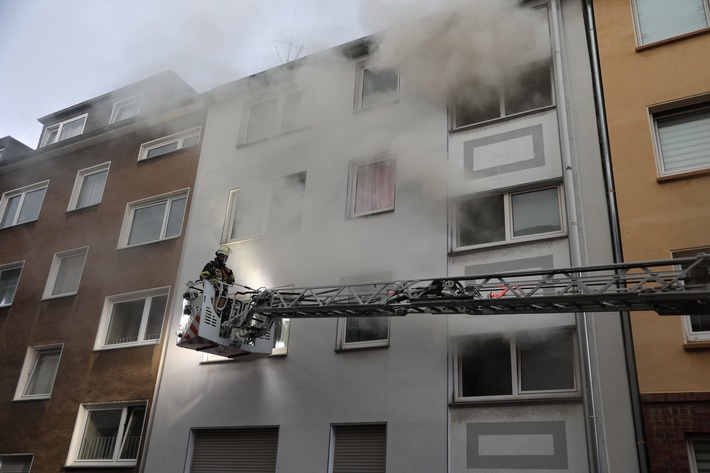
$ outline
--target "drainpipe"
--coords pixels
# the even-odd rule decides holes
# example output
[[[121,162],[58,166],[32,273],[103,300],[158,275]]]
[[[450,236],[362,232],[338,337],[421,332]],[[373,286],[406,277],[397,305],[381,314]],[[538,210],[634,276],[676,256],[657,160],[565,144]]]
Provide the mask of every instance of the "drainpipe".
[[[567,113],[568,99],[566,95],[564,64],[561,48],[562,35],[560,18],[561,14],[560,0],[550,0],[551,18],[551,33],[553,37],[553,55],[555,82],[561,86],[557,87],[558,107],[558,118],[563,166],[563,179],[565,190],[569,230],[570,258],[573,266],[582,266],[585,262],[582,257],[582,246],[580,241],[577,205],[576,180],[569,134],[569,118]],[[598,375],[591,350],[591,335],[590,321],[587,313],[578,313],[576,317],[579,343],[579,353],[582,373],[583,393],[583,403],[585,414],[585,423],[587,431],[587,448],[591,473],[599,473],[603,472],[600,450],[601,444],[595,387]]]
[[[602,159],[602,166],[607,198],[607,204],[612,236],[612,246],[614,262],[618,263],[623,262],[623,253],[621,241],[621,234],[616,200],[615,189],[611,159],[605,108],[596,37],[596,31],[594,13],[592,4],[594,0],[582,0],[583,5],[592,75],[595,103],[597,111],[598,129]],[[630,315],[628,311],[622,311],[621,315],[622,333],[632,408],[632,413],[636,437],[637,453],[641,473],[648,473],[649,469],[642,410],[640,398]]]

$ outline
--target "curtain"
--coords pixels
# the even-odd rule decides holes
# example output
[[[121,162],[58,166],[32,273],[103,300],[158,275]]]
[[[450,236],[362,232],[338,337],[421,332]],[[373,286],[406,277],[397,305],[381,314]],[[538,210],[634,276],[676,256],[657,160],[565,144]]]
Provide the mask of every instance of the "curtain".
[[[394,207],[395,165],[395,160],[387,160],[363,165],[358,167],[356,173],[354,215],[369,213],[380,210],[386,210]]]
[[[78,289],[85,259],[87,253],[83,253],[76,255],[61,257],[59,264],[52,295],[58,295],[75,293]]]
[[[50,394],[59,362],[60,350],[53,350],[51,351],[43,351],[38,354],[32,374],[26,390],[25,395],[33,395]]]
[[[76,206],[77,209],[100,203],[103,192],[108,170],[105,170],[84,176],[82,185]]]

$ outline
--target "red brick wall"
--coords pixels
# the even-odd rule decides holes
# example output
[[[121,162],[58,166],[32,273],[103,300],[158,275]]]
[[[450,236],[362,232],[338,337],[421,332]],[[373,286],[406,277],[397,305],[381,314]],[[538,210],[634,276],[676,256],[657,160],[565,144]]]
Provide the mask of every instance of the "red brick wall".
[[[657,393],[641,395],[648,453],[651,473],[690,473],[690,469],[686,441],[686,434],[710,434],[710,393]]]

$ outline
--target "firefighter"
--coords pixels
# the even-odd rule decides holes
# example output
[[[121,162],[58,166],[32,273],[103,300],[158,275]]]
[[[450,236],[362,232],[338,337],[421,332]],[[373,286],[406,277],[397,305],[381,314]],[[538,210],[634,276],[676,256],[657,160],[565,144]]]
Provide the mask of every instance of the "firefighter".
[[[216,296],[214,303],[214,307],[220,312],[226,308],[224,315],[229,313],[231,306],[231,302],[227,296],[228,286],[235,282],[234,272],[226,266],[226,262],[232,250],[228,246],[223,245],[216,251],[214,260],[207,262],[199,276],[201,280],[207,280],[213,283],[219,292]]]

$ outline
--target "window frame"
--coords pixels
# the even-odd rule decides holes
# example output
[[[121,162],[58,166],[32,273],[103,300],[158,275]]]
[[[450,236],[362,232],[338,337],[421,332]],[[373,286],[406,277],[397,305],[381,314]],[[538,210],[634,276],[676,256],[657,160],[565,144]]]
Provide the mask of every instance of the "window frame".
[[[454,97],[450,106],[451,131],[454,132],[481,126],[487,125],[494,122],[514,119],[519,117],[538,112],[551,109],[556,107],[556,86],[554,78],[553,62],[550,58],[526,64],[530,67],[529,73],[539,70],[542,70],[545,65],[548,69],[550,103],[545,105],[516,112],[510,113],[506,113],[506,105],[509,94],[510,85],[506,84],[498,84],[489,88],[496,90],[498,97],[498,115],[495,117],[469,123],[458,125],[458,102],[457,97]],[[521,78],[525,75],[521,73]]]
[[[50,399],[60,364],[63,351],[63,343],[57,344],[27,347],[27,350],[13,400],[16,401],[22,401],[43,400]],[[40,359],[44,354],[58,353],[58,358],[55,370],[53,374],[50,389],[48,393],[34,394],[27,394],[27,391],[37,369]]]
[[[661,128],[659,125],[659,121],[676,118],[687,117],[694,115],[704,115],[703,119],[710,120],[710,97],[704,97],[704,101],[699,102],[695,101],[688,103],[684,101],[668,104],[658,107],[649,107],[649,118],[652,134],[655,158],[658,175],[661,178],[680,176],[699,171],[704,171],[710,169],[710,158],[704,163],[696,166],[688,167],[678,170],[666,171],[666,166],[663,154],[663,144],[661,138]]]
[[[251,240],[274,234],[296,231],[301,227],[304,207],[302,202],[299,224],[274,230],[269,228],[275,202],[274,194],[280,189],[284,189],[296,183],[303,183],[303,202],[306,197],[307,171],[302,171],[266,180],[230,190],[229,194],[224,227],[222,237],[222,243],[231,243]],[[248,192],[259,192],[264,194],[262,209],[254,210],[254,214],[260,215],[259,230],[242,236],[234,235],[238,206],[239,194]]]
[[[550,184],[537,187],[528,187],[520,189],[478,194],[469,194],[455,198],[452,207],[452,251],[459,251],[522,243],[552,238],[567,236],[567,226],[563,184]],[[505,238],[502,240],[469,245],[460,245],[460,236],[459,207],[463,202],[497,196],[503,196],[503,206],[504,214],[502,220],[505,226]],[[560,222],[560,230],[520,236],[514,236],[514,218],[513,196],[532,193],[556,188],[557,192],[558,211]]]
[[[4,299],[0,299],[0,308],[9,307],[11,306],[17,293],[17,289],[18,289],[24,267],[25,260],[16,262],[4,264],[0,265],[0,277],[4,271],[12,270],[20,268],[20,273],[17,279],[17,283],[15,286],[12,296],[12,298],[9,303],[3,303],[2,300]]]
[[[88,112],[83,114],[79,115],[63,121],[46,127],[43,133],[40,148],[60,142],[83,134],[88,116]],[[81,130],[78,134],[68,138],[62,138],[61,135],[64,128],[71,123],[79,120],[83,120]],[[56,131],[56,140],[49,141],[53,131]]]
[[[702,434],[700,435],[692,435],[687,437],[686,439],[689,458],[689,464],[691,473],[698,473],[698,460],[696,452],[695,442],[702,442],[710,448],[710,436]]]
[[[261,94],[245,101],[243,105],[242,118],[239,133],[238,146],[247,145],[267,140],[282,135],[299,131],[311,127],[313,123],[314,97],[314,91],[313,87],[307,86],[290,89],[279,93],[273,92],[270,94]],[[251,121],[253,107],[273,101],[275,101],[275,108],[273,120],[271,124],[270,129],[252,139],[249,138],[249,129],[252,124]],[[285,123],[284,118],[287,110],[288,96],[303,93],[307,103],[304,112],[305,114],[303,124],[294,128],[284,129]]]
[[[111,161],[104,163],[80,170],[77,173],[72,194],[71,194],[67,211],[73,211],[95,206],[101,203],[103,194],[108,177]],[[97,202],[91,204],[78,207],[79,202],[78,201],[84,186],[85,180],[88,176],[105,172],[107,173],[103,183],[99,197]]]
[[[683,315],[682,318],[683,331],[685,342],[687,346],[692,346],[695,344],[702,344],[704,347],[710,340],[710,330],[706,331],[694,331],[692,327],[692,315]],[[677,250],[671,251],[671,258],[693,257],[699,253],[710,253],[710,247],[700,247],[700,248]],[[675,266],[677,270],[682,270],[683,268],[679,266]],[[710,317],[710,313],[706,316]]]
[[[38,220],[48,188],[49,180],[45,180],[40,182],[9,191],[3,193],[0,199],[0,221],[4,218],[7,210],[8,200],[17,196],[21,196],[20,200],[11,224],[1,227],[0,230],[2,229],[9,228],[33,222]],[[18,221],[27,194],[41,189],[44,189],[44,193],[40,202],[36,217],[33,219],[18,223]]]
[[[576,330],[569,328],[550,327],[546,329],[537,329],[517,332],[493,333],[459,337],[455,339],[452,361],[453,365],[453,402],[464,404],[509,401],[515,401],[580,398],[581,394],[580,368],[578,355],[578,340]],[[570,389],[554,389],[530,391],[522,391],[522,381],[521,356],[519,347],[526,337],[537,338],[542,336],[538,334],[548,334],[552,335],[567,334],[572,338],[572,363],[574,387]],[[463,396],[462,391],[462,376],[461,348],[467,341],[502,338],[507,341],[510,350],[511,376],[511,394],[476,396]]]
[[[198,145],[200,143],[202,128],[203,127],[199,126],[153,140],[142,144],[139,151],[138,160],[139,162],[157,158],[174,152],[179,150]],[[153,150],[176,142],[177,146],[174,150],[172,150],[152,156],[147,155]],[[194,145],[184,146],[185,140],[197,137],[197,141]]]
[[[106,297],[103,306],[94,346],[94,351],[110,350],[128,348],[139,346],[152,345],[156,345],[161,342],[163,335],[165,320],[170,308],[171,286],[164,286],[144,290],[121,294],[114,295]],[[114,307],[123,303],[133,302],[142,300],[146,302],[150,300],[150,304],[144,303],[143,311],[141,315],[141,320],[136,341],[129,342],[108,344],[106,341],[114,312]],[[154,298],[166,296],[166,306],[161,321],[159,335],[157,339],[145,338],[151,309]]]
[[[34,458],[34,454],[0,454],[0,470],[2,470],[2,465],[6,460],[11,458],[16,459],[25,460],[23,465],[19,465],[23,468],[27,465],[27,472],[31,472],[33,462]],[[25,471],[24,469],[21,471]]]
[[[81,280],[88,256],[89,246],[83,247],[55,253],[52,262],[43,294],[42,300],[48,300],[77,295],[81,282]],[[69,292],[57,294],[53,294],[57,283],[57,279],[61,268],[62,261],[67,258],[83,255],[84,257],[81,268],[78,275],[76,288],[73,292]]]
[[[127,203],[119,239],[118,249],[132,248],[178,238],[182,236],[186,215],[188,211],[189,197],[189,188],[185,188]],[[158,239],[137,243],[129,244],[130,236],[134,221],[135,211],[163,203],[163,201],[166,205],[160,231],[160,236]],[[185,205],[181,219],[180,230],[177,235],[170,236],[166,236],[166,232],[168,228],[171,207],[173,202],[185,198]]]
[[[392,97],[387,96],[370,104],[365,104],[364,96],[365,74],[366,69],[372,70],[372,60],[368,58],[357,62],[356,67],[356,75],[354,97],[354,110],[357,111],[367,110],[381,106],[399,103],[400,98],[401,80],[401,75],[399,71],[393,68],[384,68],[383,71],[391,71],[397,74],[397,84],[396,91]]]
[[[643,41],[643,35],[639,15],[639,10],[637,4],[637,0],[632,0],[631,3],[635,34],[637,47],[642,47],[669,40],[676,38],[680,38],[694,33],[699,31],[703,31],[709,27],[710,27],[710,3],[706,0],[700,0],[703,4],[707,26],[703,28],[690,30],[683,33],[666,36],[662,38],[647,42]]]
[[[148,416],[148,405],[147,400],[135,401],[109,403],[103,403],[81,404],[78,411],[67,458],[66,466],[75,467],[81,466],[102,467],[129,467],[137,465],[139,458],[138,453],[143,446],[146,423]],[[92,412],[115,410],[122,410],[116,434],[116,444],[114,445],[112,458],[107,460],[95,459],[89,459],[83,460],[78,458],[88,422]],[[118,460],[125,438],[124,436],[130,408],[144,408],[144,414],[139,443],[136,452],[136,459]]]
[[[144,98],[144,94],[142,93],[118,101],[113,104],[112,112],[110,117],[109,124],[113,124],[122,121],[135,117],[139,115],[142,107],[142,103]],[[117,120],[117,118],[123,108],[132,106],[137,103],[138,105],[137,110],[135,114],[133,114],[128,117]]]
[[[350,162],[349,167],[348,189],[347,200],[347,218],[351,219],[383,213],[391,212],[395,211],[396,201],[397,166],[396,157],[386,154],[382,154],[363,160],[354,160]],[[385,162],[391,162],[392,168],[392,187],[391,206],[384,207],[374,210],[356,213],[355,209],[357,201],[357,192],[358,170],[362,167]]]

